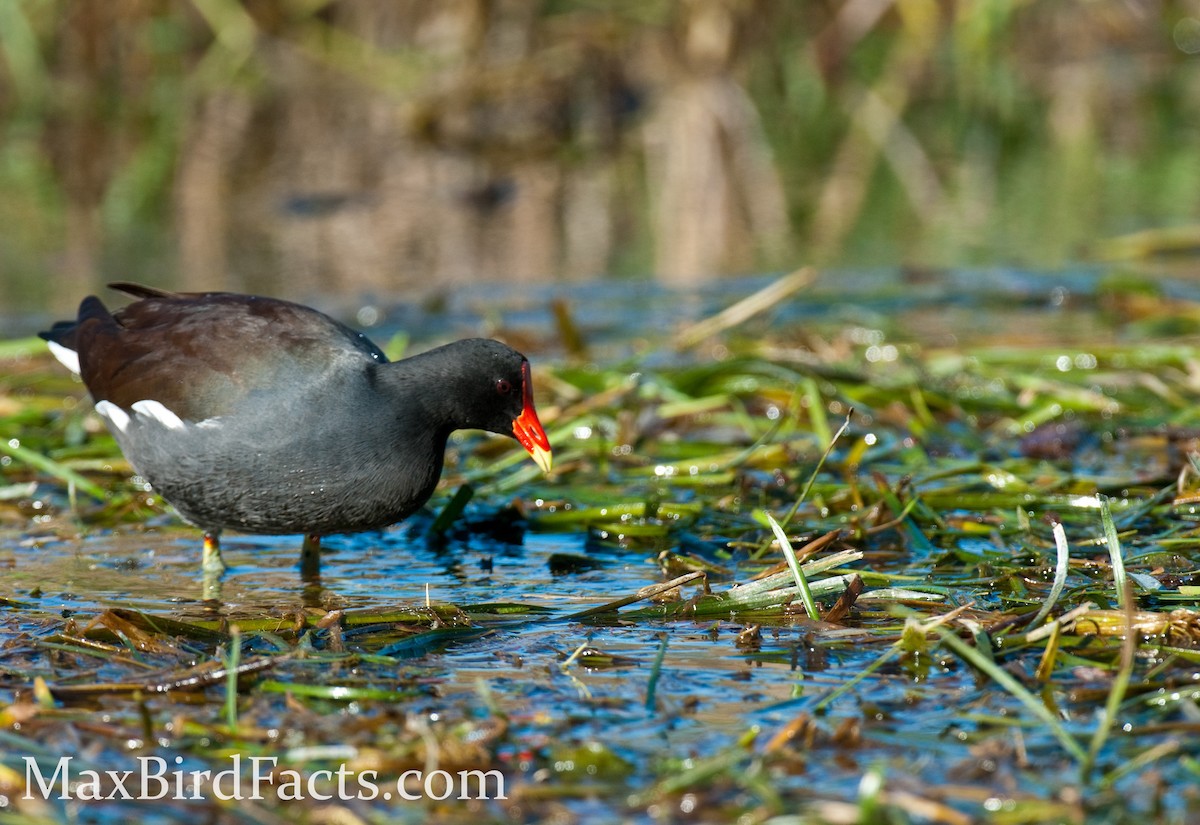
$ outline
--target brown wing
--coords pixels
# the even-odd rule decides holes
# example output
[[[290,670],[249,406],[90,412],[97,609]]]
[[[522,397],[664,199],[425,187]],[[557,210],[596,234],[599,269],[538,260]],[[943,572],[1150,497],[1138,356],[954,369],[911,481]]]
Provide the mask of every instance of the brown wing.
[[[119,283],[112,286],[141,299],[112,314],[95,296],[84,300],[75,326],[57,339],[79,352],[82,378],[96,400],[107,400],[127,409],[139,400],[155,399],[184,420],[196,421],[233,412],[249,395],[288,395],[330,370],[362,368],[369,362],[386,362],[386,356],[363,335],[310,308],[280,300],[229,293],[171,293],[135,284]]]

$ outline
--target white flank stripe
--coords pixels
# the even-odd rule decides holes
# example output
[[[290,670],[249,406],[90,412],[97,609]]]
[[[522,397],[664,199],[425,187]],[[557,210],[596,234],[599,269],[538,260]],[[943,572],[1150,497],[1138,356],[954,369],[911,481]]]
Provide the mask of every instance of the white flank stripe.
[[[78,375],[81,371],[77,352],[53,341],[47,341],[48,347],[51,353],[58,361],[72,372]]]

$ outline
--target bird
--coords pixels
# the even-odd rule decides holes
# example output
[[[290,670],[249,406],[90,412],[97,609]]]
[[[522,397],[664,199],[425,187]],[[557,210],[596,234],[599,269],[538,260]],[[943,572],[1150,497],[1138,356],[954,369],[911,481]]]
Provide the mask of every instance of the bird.
[[[130,282],[115,282],[108,286],[137,300],[112,313],[95,294],[82,299],[75,321],[60,321],[40,334],[57,360],[82,378],[102,418],[135,471],[187,522],[204,531],[204,570],[223,572],[219,536],[225,529],[254,534],[305,534],[305,552],[317,557],[321,536],[382,529],[413,514],[431,497],[440,478],[448,436],[457,429],[480,429],[515,438],[546,474],[552,469],[552,449],[535,407],[530,363],[524,355],[499,341],[477,338],[460,340],[393,362],[367,336],[310,307],[280,299],[227,292],[174,292]]]

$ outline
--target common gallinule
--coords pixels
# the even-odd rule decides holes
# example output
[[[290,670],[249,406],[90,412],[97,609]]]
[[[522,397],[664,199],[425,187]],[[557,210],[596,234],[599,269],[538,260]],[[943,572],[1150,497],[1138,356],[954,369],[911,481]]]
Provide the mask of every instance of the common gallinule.
[[[516,438],[543,471],[551,469],[551,448],[534,406],[529,361],[520,353],[494,340],[466,339],[393,363],[364,335],[313,309],[281,300],[231,293],[173,293],[129,282],[109,286],[140,299],[112,314],[95,295],[83,299],[76,320],[56,323],[43,337],[58,360],[80,375],[130,463],[184,518],[205,531],[205,568],[221,568],[217,537],[224,528],[259,534],[305,533],[309,552],[321,535],[383,528],[407,517],[429,499],[439,479],[448,435],[456,429],[482,429]]]

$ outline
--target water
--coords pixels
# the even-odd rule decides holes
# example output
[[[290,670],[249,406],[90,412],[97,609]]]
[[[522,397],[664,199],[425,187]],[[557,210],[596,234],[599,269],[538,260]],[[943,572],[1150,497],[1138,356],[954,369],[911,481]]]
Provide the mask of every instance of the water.
[[[750,328],[764,321],[774,325],[815,324],[828,328],[850,324],[876,325],[919,342],[948,344],[993,338],[1064,343],[1092,340],[1107,327],[1096,323],[1096,310],[1117,287],[1106,286],[1103,270],[1085,267],[1049,272],[1003,268],[920,271],[882,269],[821,271],[811,286],[764,313]],[[705,318],[777,279],[775,274],[718,280],[687,289],[665,287],[652,281],[608,280],[563,285],[490,283],[456,286],[433,305],[416,305],[384,295],[342,296],[309,296],[297,298],[362,329],[381,344],[400,331],[418,341],[476,335],[495,325],[553,347],[558,340],[550,300],[565,300],[590,345],[603,352],[632,352],[679,325]],[[1154,287],[1171,300],[1200,302],[1200,283],[1193,278],[1154,278]],[[28,335],[47,327],[53,318],[24,316],[0,318],[4,330],[11,336]],[[104,289],[97,293],[116,306],[125,300],[117,293]]]
[[[770,804],[769,787],[795,805],[857,800],[864,774],[878,766],[892,791],[942,797],[957,810],[978,812],[985,800],[1055,800],[1078,783],[1077,767],[1017,701],[944,651],[896,658],[863,675],[892,642],[877,633],[900,622],[864,605],[850,627],[828,628],[800,619],[777,619],[747,643],[747,619],[566,621],[562,617],[662,581],[653,542],[627,549],[593,539],[584,526],[498,530],[486,520],[508,497],[494,490],[480,495],[467,514],[481,521],[441,542],[427,539],[428,513],[379,533],[325,538],[320,580],[305,581],[297,568],[301,537],[225,536],[222,551],[229,568],[215,591],[205,589],[199,570],[200,536],[165,516],[138,527],[75,533],[70,523],[13,537],[0,552],[2,593],[16,602],[1,614],[6,633],[0,697],[28,697],[34,675],[56,686],[163,680],[220,657],[215,648],[187,639],[160,651],[129,641],[96,656],[54,648],[108,609],[131,609],[190,622],[278,620],[278,631],[248,633],[246,657],[295,650],[295,616],[343,609],[351,615],[436,605],[520,604],[549,609],[548,615],[475,617],[482,634],[440,639],[421,655],[371,656],[426,626],[345,629],[346,659],[284,655],[258,678],[288,685],[369,687],[407,695],[392,701],[289,699],[246,678],[239,709],[244,726],[278,748],[338,746],[360,757],[383,749],[394,771],[420,762],[409,725],[428,725],[478,759],[495,757],[526,801],[487,809],[495,816],[645,822],[691,816],[699,804],[715,822]],[[861,344],[914,343],[954,355],[967,346],[1047,345],[1047,357],[1070,353],[1067,370],[1087,368],[1074,356],[1138,333],[1131,325],[1105,321],[1096,273],[826,273],[810,291],[746,323],[737,334],[803,337],[850,329]],[[488,331],[489,323],[526,335],[535,361],[562,357],[547,300],[565,297],[599,364],[625,359],[629,371],[710,359],[712,352],[679,353],[663,343],[671,331],[714,312],[771,281],[764,278],[716,284],[686,295],[634,283],[527,290],[461,289],[436,313],[372,302],[372,337],[381,342],[404,330],[416,344]],[[984,453],[1000,470],[978,475],[933,477],[919,489],[944,517],[984,518],[1026,507],[1024,493],[1003,494],[995,479],[1038,480],[1038,503],[1063,510],[1072,528],[1085,531],[1096,514],[1072,509],[1070,484],[1117,489],[1158,482],[1171,469],[1164,441],[1085,439],[1059,469],[1017,460],[1019,434],[993,426],[987,433],[936,430],[929,439],[944,455]],[[202,765],[217,763],[227,747],[252,747],[254,736],[232,743],[219,729],[223,683],[202,693],[132,698],[122,692],[59,703],[5,739],[4,766],[20,771],[19,756],[37,744],[74,749],[82,739],[96,763],[119,768],[147,749]],[[944,584],[958,600],[997,610],[1039,598],[1023,581],[1045,581],[1045,548],[1009,546],[987,534],[935,549],[940,568],[895,537],[861,542],[876,569]],[[676,551],[708,525],[715,536],[744,533],[751,498],[774,504],[771,472],[760,471],[735,520],[712,502],[723,492],[670,485],[667,499],[706,501],[698,526],[670,532],[661,545]],[[520,485],[520,494],[638,501],[663,492],[659,480],[589,477],[596,490],[543,481]],[[1066,690],[1090,689],[1086,678],[1063,667],[1045,695],[1086,741],[1097,704],[1072,701]],[[1156,806],[1156,788],[1136,771],[1114,785],[1132,811]],[[908,474],[902,442],[882,426],[879,447],[892,457],[870,465],[893,482]],[[1108,745],[1101,768],[1108,771],[1145,749],[1140,739]],[[723,758],[730,763],[674,793],[652,789]],[[374,804],[353,807],[359,814],[423,821],[421,810]],[[560,554],[587,557],[599,568],[554,574],[549,559]],[[83,818],[117,822],[130,808],[91,806]],[[999,567],[986,575],[949,557],[951,548]],[[679,436],[703,440],[739,430],[728,424]],[[1126,717],[1141,725],[1161,718],[1127,702]],[[742,581],[759,569],[736,557],[725,564]],[[1200,299],[1191,283],[1171,282],[1165,294]],[[1174,761],[1160,766],[1172,782],[1186,781],[1187,769]],[[584,645],[613,659],[566,661]],[[187,818],[170,806],[152,813],[163,823]],[[792,480],[805,476],[809,458],[793,455]],[[858,678],[855,688],[824,706],[828,692]],[[341,305],[340,317],[362,314],[362,303]],[[1186,793],[1173,803],[1173,816],[1194,803]],[[1008,661],[1031,672],[1037,656]],[[311,638],[324,654],[330,639],[319,632]],[[148,718],[155,733],[145,740],[141,719]],[[1008,556],[1027,552],[1028,565]]]

